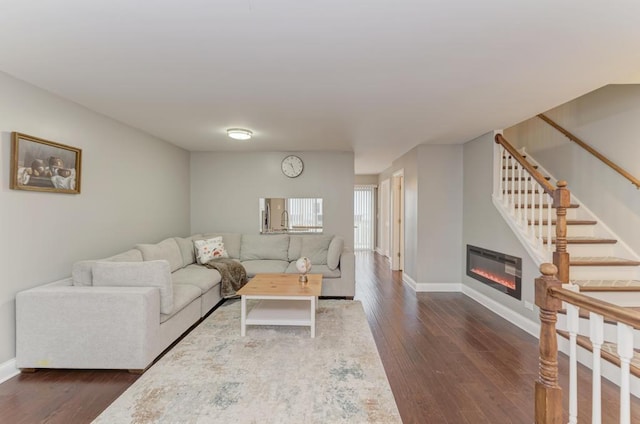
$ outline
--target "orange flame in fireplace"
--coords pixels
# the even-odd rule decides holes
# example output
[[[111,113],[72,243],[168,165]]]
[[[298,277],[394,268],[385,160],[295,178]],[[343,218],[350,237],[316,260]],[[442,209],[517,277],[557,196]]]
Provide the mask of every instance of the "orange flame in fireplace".
[[[470,270],[472,272],[504,286],[510,289],[514,290],[516,289],[516,285],[514,281],[508,280],[496,274],[491,273],[478,268],[474,268]]]

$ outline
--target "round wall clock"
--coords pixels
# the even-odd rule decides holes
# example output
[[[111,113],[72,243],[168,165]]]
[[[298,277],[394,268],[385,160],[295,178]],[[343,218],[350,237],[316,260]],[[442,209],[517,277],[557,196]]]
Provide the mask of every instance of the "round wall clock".
[[[304,166],[302,160],[297,156],[293,155],[289,155],[282,160],[281,167],[282,171],[284,175],[290,178],[294,178],[299,176],[303,171]]]

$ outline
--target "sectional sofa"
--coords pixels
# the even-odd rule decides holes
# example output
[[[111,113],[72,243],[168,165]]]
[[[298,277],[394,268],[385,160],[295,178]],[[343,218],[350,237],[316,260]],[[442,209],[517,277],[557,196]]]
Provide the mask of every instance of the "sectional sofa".
[[[104,259],[81,261],[73,265],[71,277],[18,293],[16,297],[16,365],[24,371],[41,368],[112,369],[144,370],[171,344],[221,302],[219,272],[197,264],[193,240],[222,237],[228,256],[242,263],[250,277],[258,273],[296,273],[295,262],[301,256],[309,257],[313,265],[311,272],[323,274],[322,296],[352,298],[355,293],[354,255],[340,237],[320,235],[266,235],[219,233],[197,234],[187,238],[172,237],[155,244],[140,244],[130,250]]]

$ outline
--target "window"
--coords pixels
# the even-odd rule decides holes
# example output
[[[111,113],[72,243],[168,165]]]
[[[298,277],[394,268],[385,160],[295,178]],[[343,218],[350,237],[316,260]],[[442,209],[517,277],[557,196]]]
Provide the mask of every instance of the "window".
[[[354,250],[374,250],[375,208],[375,186],[371,185],[356,185],[354,192]]]

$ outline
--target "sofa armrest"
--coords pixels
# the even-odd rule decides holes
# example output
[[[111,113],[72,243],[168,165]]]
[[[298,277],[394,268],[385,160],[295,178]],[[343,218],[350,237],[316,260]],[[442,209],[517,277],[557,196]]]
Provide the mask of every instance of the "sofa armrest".
[[[160,322],[160,296],[158,287],[87,287],[56,285],[47,285],[18,293],[16,297],[16,364],[18,368],[145,369],[157,355],[156,349]]]

